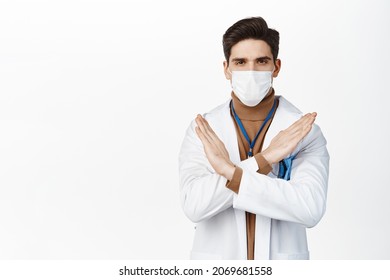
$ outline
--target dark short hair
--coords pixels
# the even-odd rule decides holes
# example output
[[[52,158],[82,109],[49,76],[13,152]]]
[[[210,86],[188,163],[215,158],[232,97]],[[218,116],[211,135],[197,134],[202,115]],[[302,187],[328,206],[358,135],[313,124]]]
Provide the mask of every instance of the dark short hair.
[[[273,29],[268,28],[266,21],[261,17],[253,17],[240,20],[227,29],[227,30],[223,36],[223,49],[225,57],[228,63],[230,56],[232,47],[239,42],[246,39],[258,39],[264,41],[270,46],[274,62],[277,58],[279,49],[279,32]]]

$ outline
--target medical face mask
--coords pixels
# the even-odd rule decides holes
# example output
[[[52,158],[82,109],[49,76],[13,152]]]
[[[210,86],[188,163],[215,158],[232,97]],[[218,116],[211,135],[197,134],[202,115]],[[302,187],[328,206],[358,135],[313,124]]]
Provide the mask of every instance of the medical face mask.
[[[232,78],[231,83],[233,91],[243,104],[251,107],[255,106],[260,103],[269,91],[272,85],[272,75],[274,70],[270,71],[232,71],[228,70],[231,72]]]

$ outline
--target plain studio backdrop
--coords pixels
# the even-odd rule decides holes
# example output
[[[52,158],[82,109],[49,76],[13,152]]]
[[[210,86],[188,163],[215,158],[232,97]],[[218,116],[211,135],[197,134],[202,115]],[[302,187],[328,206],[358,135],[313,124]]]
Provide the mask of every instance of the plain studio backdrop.
[[[276,94],[284,96],[304,112],[316,111],[318,123],[327,139],[331,158],[327,212],[319,224],[308,231],[309,247],[312,259],[390,259],[390,240],[389,125],[390,5],[385,1],[117,1],[0,1],[0,259],[188,259],[195,227],[185,216],[180,206],[178,176],[178,153],[187,127],[197,113],[205,113],[230,98],[230,85],[223,75],[222,35],[228,27],[240,19],[252,16],[263,16],[270,27],[278,30],[281,36],[279,57],[282,61],[282,69],[274,84]]]

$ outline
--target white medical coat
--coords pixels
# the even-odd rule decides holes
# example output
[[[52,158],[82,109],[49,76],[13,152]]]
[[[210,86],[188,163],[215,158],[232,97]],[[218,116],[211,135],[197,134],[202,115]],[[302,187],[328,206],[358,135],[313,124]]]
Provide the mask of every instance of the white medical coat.
[[[310,132],[290,155],[297,155],[292,163],[291,176],[289,181],[277,178],[279,165],[274,163],[271,173],[264,175],[257,172],[258,166],[254,157],[241,161],[234,122],[230,114],[230,100],[203,115],[225,146],[232,162],[243,169],[239,192],[235,193],[226,187],[226,179],[214,171],[205,154],[203,146],[195,131],[196,122],[193,120],[186,132],[179,155],[180,192],[182,207],[187,217],[196,224],[194,240],[190,259],[246,259],[247,254],[245,210],[256,214],[255,244],[255,259],[310,259],[305,229],[315,226],[325,213],[329,166],[329,155],[326,147],[327,143],[318,125],[314,124]],[[279,100],[279,105],[264,140],[263,147],[268,147],[272,139],[282,130],[286,129],[304,114],[281,96],[276,96]]]

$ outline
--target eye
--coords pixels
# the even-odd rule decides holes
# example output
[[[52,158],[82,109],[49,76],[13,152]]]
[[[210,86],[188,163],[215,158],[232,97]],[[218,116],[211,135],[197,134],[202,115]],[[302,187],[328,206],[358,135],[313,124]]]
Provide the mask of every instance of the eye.
[[[244,61],[242,60],[237,60],[235,63],[235,65],[243,65],[244,63]]]
[[[264,59],[263,59],[259,59],[258,62],[260,64],[265,64],[269,61]]]

